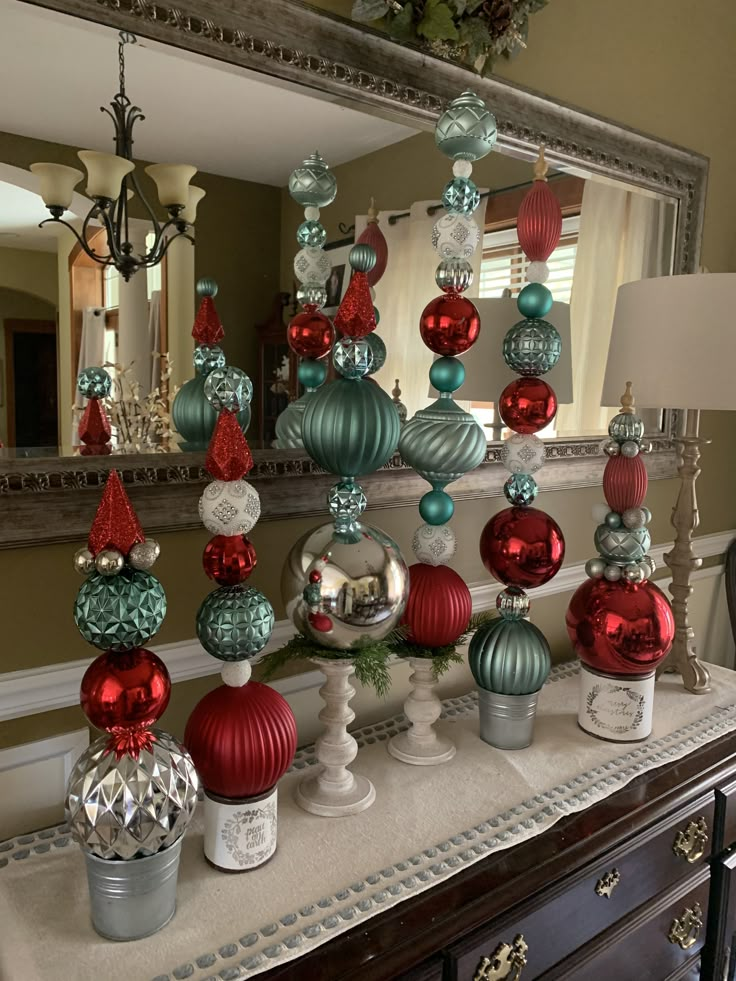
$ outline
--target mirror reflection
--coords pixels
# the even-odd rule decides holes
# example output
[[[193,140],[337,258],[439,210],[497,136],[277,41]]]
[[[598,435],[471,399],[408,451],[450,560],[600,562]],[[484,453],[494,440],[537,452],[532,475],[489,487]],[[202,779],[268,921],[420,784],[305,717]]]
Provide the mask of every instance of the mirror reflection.
[[[317,147],[337,179],[337,198],[321,213],[331,265],[326,313],[334,313],[349,284],[348,250],[372,216],[389,244],[387,270],[375,289],[387,359],[374,380],[403,403],[409,416],[432,400],[426,376],[432,356],[419,339],[418,324],[423,307],[437,294],[432,228],[445,213],[437,197],[447,179],[447,160],[435,149],[433,135],[288,84],[142,39],[125,46],[127,95],[143,114],[133,130],[136,185],[127,187],[127,237],[138,255],[155,250],[157,232],[142,202],[149,201],[160,225],[186,218],[194,245],[182,235],[171,241],[161,261],[126,276],[90,257],[69,228],[48,222],[41,177],[30,165],[42,161],[83,170],[78,149],[113,153],[113,126],[101,110],[119,89],[117,31],[10,0],[1,0],[0,83],[11,96],[0,105],[0,436],[6,456],[70,455],[78,451],[77,424],[85,403],[75,388],[78,371],[91,365],[110,365],[114,452],[198,449],[167,422],[172,396],[194,375],[192,327],[199,302],[195,286],[202,278],[217,282],[216,309],[226,332],[221,344],[228,362],[245,369],[255,386],[247,438],[253,447],[279,447],[275,421],[300,392],[294,356],[286,345],[285,325],[298,308],[293,264],[303,212],[287,193],[289,173]],[[564,211],[563,236],[549,260],[549,285],[557,304],[569,305],[571,389],[546,437],[603,434],[610,411],[599,406],[617,287],[624,282],[671,273],[677,208],[676,201],[580,170],[549,170],[547,177]],[[477,164],[472,176],[484,196],[475,217],[483,232],[483,248],[475,252],[474,284],[465,294],[480,303],[485,340],[474,352],[475,366],[500,360],[500,339],[509,325],[507,297],[514,297],[525,283],[525,261],[516,234],[518,207],[533,178],[532,163],[497,149]],[[144,167],[181,161],[195,168],[196,206],[172,212],[172,198]],[[465,384],[466,406],[488,429],[489,439],[503,436],[492,402],[497,391],[480,370],[478,385]],[[61,217],[79,232],[95,204],[92,170],[70,192]],[[88,223],[87,238],[96,251],[105,252],[106,231],[99,214]]]

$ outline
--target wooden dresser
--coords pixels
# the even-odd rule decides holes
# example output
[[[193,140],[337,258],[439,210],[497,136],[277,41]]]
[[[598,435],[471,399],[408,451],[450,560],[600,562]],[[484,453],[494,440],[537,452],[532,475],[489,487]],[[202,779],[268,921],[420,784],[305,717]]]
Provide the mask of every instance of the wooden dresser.
[[[736,791],[736,732],[711,743],[679,761],[648,772],[602,802],[564,819],[535,839],[493,855],[293,962],[260,975],[263,981],[359,981],[529,981],[533,979],[576,981],[664,981],[733,978],[733,966],[728,967],[729,951],[736,925],[736,846]]]

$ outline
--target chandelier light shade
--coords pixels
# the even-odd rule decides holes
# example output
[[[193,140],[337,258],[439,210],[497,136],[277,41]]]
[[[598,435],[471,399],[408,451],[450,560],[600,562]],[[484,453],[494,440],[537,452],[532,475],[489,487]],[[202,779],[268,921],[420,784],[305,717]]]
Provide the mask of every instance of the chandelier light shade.
[[[146,119],[140,108],[134,105],[126,94],[124,46],[136,43],[136,36],[120,31],[118,48],[119,66],[119,90],[110,103],[110,108],[101,107],[113,120],[115,154],[83,149],[77,153],[87,171],[87,194],[94,202],[79,230],[62,218],[70,206],[74,189],[84,175],[72,167],[49,163],[35,163],[29,168],[39,178],[41,196],[52,217],[42,223],[52,222],[62,224],[71,230],[87,255],[101,265],[113,265],[126,282],[139,269],[159,264],[173,239],[182,236],[193,242],[190,231],[195,218],[197,205],[205,195],[204,189],[189,186],[197,171],[195,167],[183,164],[154,164],[144,169],[156,184],[160,203],[168,214],[168,220],[161,221],[141,190],[133,159],[133,129],[136,121]],[[130,240],[128,203],[136,195],[152,226],[153,242],[139,253]],[[98,252],[88,241],[88,229],[104,227],[107,249]]]

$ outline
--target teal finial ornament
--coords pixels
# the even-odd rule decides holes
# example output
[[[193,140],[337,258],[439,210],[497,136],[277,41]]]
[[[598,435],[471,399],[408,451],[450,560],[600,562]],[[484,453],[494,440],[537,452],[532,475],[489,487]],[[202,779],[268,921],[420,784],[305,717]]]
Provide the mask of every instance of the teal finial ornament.
[[[315,151],[312,155],[303,161],[302,165],[296,168],[290,176],[288,185],[290,194],[293,200],[304,207],[322,208],[332,203],[337,193],[337,180],[319,153]]]
[[[218,285],[214,279],[207,277],[203,277],[198,280],[196,284],[196,289],[197,295],[201,298],[207,297],[216,298],[218,291]]]
[[[495,144],[497,136],[496,120],[483,101],[472,91],[467,90],[451,102],[438,120],[435,131],[436,143],[441,152],[453,160],[475,161],[487,155]]]
[[[474,634],[469,647],[468,660],[473,677],[480,688],[501,695],[522,695],[531,694],[540,690],[548,677],[551,666],[551,656],[549,646],[542,632],[530,620],[509,618],[502,616],[482,626]]]
[[[399,452],[406,463],[437,489],[441,489],[447,484],[457,480],[467,472],[480,465],[485,456],[487,444],[485,434],[473,416],[465,411],[450,397],[445,395],[426,408],[418,411],[403,429],[399,442]]]
[[[377,258],[375,250],[370,245],[361,243],[354,246],[350,251],[348,258],[349,264],[353,270],[366,273],[370,272],[376,265]]]

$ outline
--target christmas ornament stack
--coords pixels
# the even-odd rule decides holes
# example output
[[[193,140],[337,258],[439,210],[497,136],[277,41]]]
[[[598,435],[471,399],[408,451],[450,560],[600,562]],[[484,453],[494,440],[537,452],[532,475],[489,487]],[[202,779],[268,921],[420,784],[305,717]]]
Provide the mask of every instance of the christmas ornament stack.
[[[253,397],[250,378],[235,367],[221,367],[208,374],[203,391],[218,415],[205,463],[214,479],[206,488],[199,502],[200,518],[213,537],[204,549],[203,563],[206,574],[219,585],[201,604],[196,620],[197,635],[206,652],[223,662],[221,673],[223,684],[206,695],[195,707],[186,725],[185,742],[194,760],[205,789],[205,856],[212,865],[227,871],[246,871],[267,862],[277,845],[277,782],[291,763],[296,747],[296,722],[287,701],[269,686],[252,681],[250,661],[266,647],[274,625],[274,612],[267,598],[258,590],[245,584],[256,564],[256,551],[247,537],[260,516],[260,500],[256,489],[244,479],[254,463],[237,417]]]
[[[522,319],[507,332],[503,344],[503,356],[508,366],[521,376],[505,387],[497,404],[502,421],[512,432],[505,445],[505,467],[511,474],[503,488],[510,506],[489,519],[480,538],[480,554],[486,568],[505,587],[497,597],[498,620],[481,628],[472,638],[469,654],[470,666],[479,689],[481,739],[502,749],[520,749],[531,743],[539,691],[548,677],[551,664],[549,645],[540,630],[527,619],[530,601],[525,589],[539,587],[552,579],[561,567],[566,549],[562,531],[551,516],[531,506],[538,492],[534,474],[545,464],[545,444],[535,435],[552,421],[558,407],[555,393],[542,376],[557,364],[561,351],[560,334],[545,318],[554,300],[545,284],[549,273],[546,261],[558,244],[562,226],[561,207],[547,184],[543,151],[535,165],[533,185],[520,206],[517,225],[519,243],[529,262],[526,273],[528,282],[516,300]]]
[[[71,834],[85,852],[93,926],[102,937],[130,941],[159,931],[174,915],[181,840],[197,803],[198,779],[190,754],[169,734],[153,727],[165,710],[170,697],[170,680],[165,664],[144,646],[158,630],[166,613],[166,596],[160,583],[149,571],[159,555],[159,545],[146,537],[115,470],[110,473],[89,537],[88,546],[75,554],[75,568],[86,577],[74,606],[74,619],[84,639],[104,651],[88,667],[81,684],[81,706],[91,724],[107,733],[90,744],[73,768],[67,787],[66,808]]]
[[[648,482],[647,472],[642,459],[644,424],[635,413],[631,383],[627,383],[620,413],[609,424],[610,441],[604,447],[609,458],[604,471],[603,488],[607,504],[596,506],[593,517],[599,522],[594,539],[599,556],[586,563],[587,580],[573,595],[566,616],[568,634],[582,663],[578,721],[581,727],[591,734],[607,740],[627,742],[645,739],[651,734],[656,667],[667,655],[674,639],[674,619],[668,599],[649,578],[656,567],[648,551],[651,537],[646,527],[652,515],[644,505]]]
[[[388,244],[380,228],[378,213],[373,197],[371,199],[366,227],[356,241],[356,246],[365,245],[372,249],[375,255],[374,265],[367,271],[366,276],[370,289],[371,296],[375,302],[375,287],[386,271],[389,256],[388,251]],[[374,376],[383,366],[386,359],[387,351],[385,343],[376,331],[372,331],[366,336],[371,350],[371,364],[367,376]],[[380,324],[380,314],[375,304],[373,309],[376,325]]]
[[[107,455],[111,453],[111,426],[102,401],[111,391],[112,379],[103,367],[87,367],[78,374],[77,389],[88,401],[78,426],[78,433],[82,446],[80,450],[81,455]]]
[[[201,301],[192,330],[196,345],[193,356],[195,376],[184,384],[175,396],[172,408],[172,416],[175,427],[182,439],[181,449],[185,451],[200,451],[206,448],[213,433],[218,416],[205,394],[205,384],[208,377],[213,371],[224,368],[226,364],[225,354],[219,345],[225,334],[214,303],[218,290],[217,282],[208,278],[198,280],[196,289]],[[250,404],[246,402],[237,414],[237,420],[244,434],[248,430],[251,416]]]

